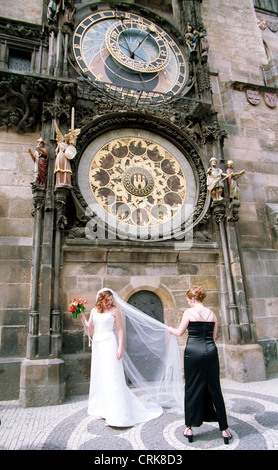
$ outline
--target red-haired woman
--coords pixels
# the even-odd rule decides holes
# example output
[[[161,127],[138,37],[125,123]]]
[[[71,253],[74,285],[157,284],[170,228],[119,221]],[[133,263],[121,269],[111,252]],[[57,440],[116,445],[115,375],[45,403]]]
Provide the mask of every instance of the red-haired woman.
[[[180,337],[188,329],[188,338],[185,350],[184,357],[185,389],[185,422],[186,428],[184,432],[185,437],[187,437],[189,442],[193,442],[193,434],[192,427],[199,427],[205,421],[209,422],[218,421],[220,430],[222,434],[225,444],[229,444],[229,440],[232,436],[228,430],[227,416],[219,379],[219,364],[217,348],[215,342],[217,331],[217,318],[213,311],[203,305],[203,301],[206,296],[206,292],[204,288],[197,286],[190,289],[186,294],[187,300],[190,308],[184,312],[180,325],[177,329],[169,328],[170,333]]]

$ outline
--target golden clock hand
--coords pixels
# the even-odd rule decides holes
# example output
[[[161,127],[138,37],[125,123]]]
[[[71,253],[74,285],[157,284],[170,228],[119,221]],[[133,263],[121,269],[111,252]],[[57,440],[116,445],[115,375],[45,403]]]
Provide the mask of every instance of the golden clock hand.
[[[150,34],[149,32],[137,46],[133,52],[132,52],[130,57],[133,59],[134,59],[135,52],[137,51],[137,50],[147,38]]]
[[[150,34],[156,32],[156,30],[154,26],[150,26],[149,29],[150,31],[149,32],[137,46],[133,52],[132,53],[131,58],[135,59],[134,58],[134,55],[137,50],[148,37]]]

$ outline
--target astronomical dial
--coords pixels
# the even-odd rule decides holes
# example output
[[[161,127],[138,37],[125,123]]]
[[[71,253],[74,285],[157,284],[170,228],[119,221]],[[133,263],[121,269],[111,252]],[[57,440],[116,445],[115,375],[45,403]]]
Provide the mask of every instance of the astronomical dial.
[[[78,183],[82,194],[92,214],[95,214],[92,221],[100,227],[109,227],[109,234],[116,233],[131,239],[135,239],[139,236],[146,239],[168,238],[182,231],[185,223],[190,225],[197,193],[194,173],[190,163],[175,145],[169,142],[161,136],[146,130],[119,129],[115,131],[110,131],[100,136],[89,144],[82,155],[78,170]]]
[[[166,150],[160,145],[145,139],[132,137],[127,137],[123,139],[115,139],[102,147],[97,153],[93,159],[90,167],[89,178],[91,189],[97,202],[107,213],[126,224],[134,226],[154,226],[164,223],[172,218],[180,211],[186,195],[186,183],[183,171],[177,160]]]
[[[187,62],[181,49],[174,39],[162,28],[146,18],[133,13],[122,12],[111,10],[94,13],[82,20],[76,28],[73,37],[73,49],[76,60],[80,68],[92,82],[103,87],[109,92],[123,98],[127,95],[132,96],[137,93],[146,93],[153,92],[159,94],[166,94],[166,98],[176,95],[183,89],[187,80],[188,72]]]
[[[116,61],[132,71],[145,73],[162,71],[168,65],[170,57],[170,50],[166,41],[153,24],[148,26],[137,21],[120,21],[109,28],[106,34],[106,42],[107,48]]]

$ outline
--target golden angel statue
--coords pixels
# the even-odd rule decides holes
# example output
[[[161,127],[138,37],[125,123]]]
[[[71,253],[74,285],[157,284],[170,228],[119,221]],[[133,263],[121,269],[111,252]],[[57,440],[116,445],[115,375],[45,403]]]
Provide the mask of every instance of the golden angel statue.
[[[68,133],[63,136],[57,125],[56,121],[54,119],[54,123],[56,131],[56,137],[57,143],[56,152],[55,167],[54,172],[56,176],[55,186],[62,186],[71,187],[71,177],[72,173],[70,161],[75,157],[76,153],[76,143],[77,137],[80,133],[82,129],[73,129],[75,128],[70,129]]]

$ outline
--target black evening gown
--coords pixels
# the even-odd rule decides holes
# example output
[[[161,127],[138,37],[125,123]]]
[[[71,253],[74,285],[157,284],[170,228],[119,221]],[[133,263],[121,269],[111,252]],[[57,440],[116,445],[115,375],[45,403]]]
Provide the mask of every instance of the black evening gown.
[[[219,378],[219,364],[217,348],[213,338],[214,322],[197,321],[189,322],[188,329],[188,339],[184,354],[185,390],[185,422],[186,426],[195,427],[199,427],[204,421],[209,422],[218,422],[220,430],[222,431],[228,428],[225,406],[221,390]]]

